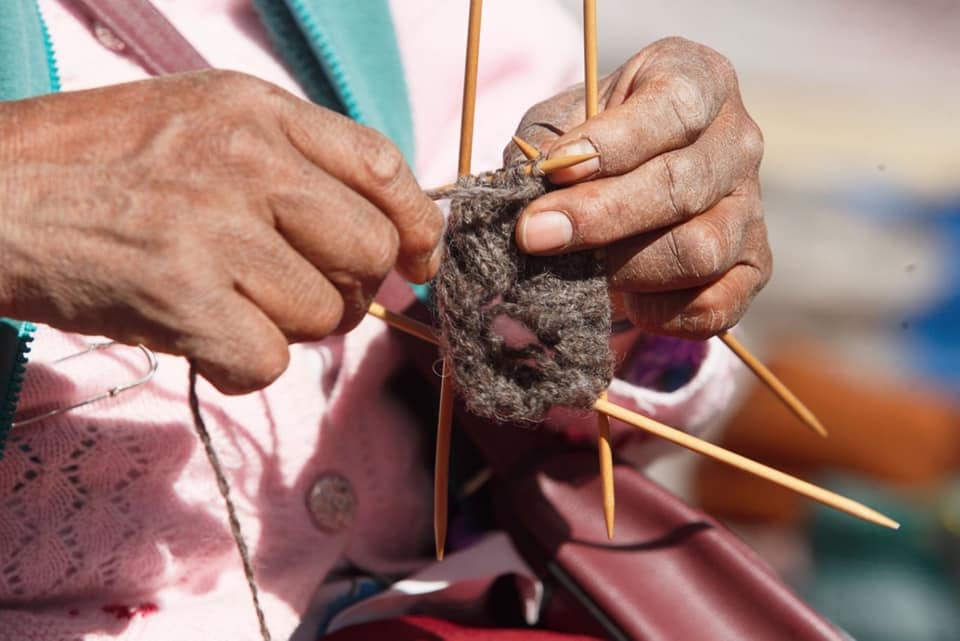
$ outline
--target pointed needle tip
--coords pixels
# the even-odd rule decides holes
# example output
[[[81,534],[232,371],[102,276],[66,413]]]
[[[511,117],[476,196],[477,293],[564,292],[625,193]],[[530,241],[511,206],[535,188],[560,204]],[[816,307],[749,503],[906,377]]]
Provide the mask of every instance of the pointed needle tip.
[[[540,158],[540,152],[536,147],[519,137],[514,135],[512,139],[517,146],[528,160],[536,160]]]

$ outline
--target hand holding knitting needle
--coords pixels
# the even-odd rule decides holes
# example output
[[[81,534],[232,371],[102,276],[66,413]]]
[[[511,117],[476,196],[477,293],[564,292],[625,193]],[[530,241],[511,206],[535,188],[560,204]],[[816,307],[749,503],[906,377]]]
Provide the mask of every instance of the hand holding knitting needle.
[[[223,392],[240,393],[262,388],[278,377],[288,364],[288,344],[350,330],[362,318],[384,276],[395,267],[411,280],[421,282],[431,277],[438,264],[442,214],[424,195],[399,151],[385,137],[342,116],[299,99],[266,82],[234,72],[206,71],[0,104],[0,256],[0,315],[47,323],[62,330],[99,335],[194,359],[200,373]]]
[[[769,279],[772,263],[761,206],[758,173],[763,144],[760,130],[744,109],[734,71],[727,60],[709,48],[677,37],[652,43],[600,83],[601,113],[584,124],[583,90],[579,87],[532,107],[521,122],[517,134],[552,157],[599,152],[599,157],[550,174],[553,183],[570,186],[545,195],[527,207],[517,225],[517,243],[528,253],[547,255],[594,248],[605,251],[612,294],[622,297],[627,316],[645,331],[701,339],[726,330],[738,321],[754,296]],[[512,144],[505,153],[507,162],[520,159],[520,151]]]

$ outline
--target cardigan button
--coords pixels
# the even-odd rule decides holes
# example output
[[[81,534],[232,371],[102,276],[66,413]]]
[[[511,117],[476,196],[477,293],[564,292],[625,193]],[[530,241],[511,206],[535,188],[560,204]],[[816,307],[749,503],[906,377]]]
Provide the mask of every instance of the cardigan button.
[[[124,52],[127,48],[126,43],[119,37],[113,31],[103,24],[99,22],[94,22],[93,27],[93,32],[97,40],[107,49],[114,52]]]
[[[352,525],[356,508],[357,501],[351,484],[346,478],[336,473],[327,473],[319,477],[310,488],[306,498],[306,504],[312,521],[317,528],[327,533],[339,533]]]

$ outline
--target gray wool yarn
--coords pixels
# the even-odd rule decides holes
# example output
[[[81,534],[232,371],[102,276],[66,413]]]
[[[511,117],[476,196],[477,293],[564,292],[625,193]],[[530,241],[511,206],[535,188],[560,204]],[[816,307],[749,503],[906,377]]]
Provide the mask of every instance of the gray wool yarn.
[[[451,361],[456,388],[472,413],[503,422],[541,421],[549,408],[557,405],[588,409],[609,384],[613,374],[613,357],[609,347],[610,309],[604,266],[590,251],[551,257],[534,257],[520,252],[513,238],[518,215],[529,202],[548,190],[544,178],[525,176],[521,164],[485,174],[462,177],[454,187],[430,194],[436,199],[451,198],[451,212],[445,234],[446,252],[434,284],[442,354]],[[510,346],[493,327],[498,317],[507,317],[525,326],[536,339],[527,344]]]

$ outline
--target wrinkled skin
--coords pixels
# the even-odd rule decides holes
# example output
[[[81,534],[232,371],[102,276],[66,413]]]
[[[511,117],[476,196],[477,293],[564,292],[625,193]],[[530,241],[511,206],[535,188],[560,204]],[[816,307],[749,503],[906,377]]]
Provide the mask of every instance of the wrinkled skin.
[[[438,267],[442,214],[423,194],[398,150],[383,136],[332,112],[300,100],[274,86],[240,73],[209,71],[0,104],[0,315],[47,323],[62,330],[101,335],[196,359],[199,372],[225,393],[242,393],[266,386],[287,367],[289,342],[318,339],[358,324],[383,278],[395,266],[410,280],[423,283]]]
[[[552,156],[599,151],[601,157],[552,174],[551,181],[567,188],[554,191],[529,204],[517,224],[517,243],[528,253],[548,255],[593,248],[606,254],[611,293],[633,323],[645,331],[697,339],[712,336],[734,325],[769,278],[773,264],[762,211],[758,173],[763,147],[762,133],[743,107],[735,74],[729,62],[713,50],[676,37],[650,44],[600,83],[600,113],[585,124],[582,86],[534,106],[524,117],[516,133]],[[512,143],[504,153],[508,163],[522,158]],[[553,225],[534,223],[535,214],[560,212],[546,217]]]
[[[265,387],[286,368],[290,342],[317,339],[355,327],[385,275],[395,267],[411,281],[424,282],[437,270],[443,217],[422,193],[398,150],[382,136],[328,110],[304,102],[268,83],[234,72],[208,71],[0,104],[0,315],[46,323],[63,330],[100,335],[195,359],[201,374],[226,393],[241,393]],[[648,331],[701,338],[732,326],[770,275],[771,259],[760,204],[757,174],[763,137],[742,106],[733,69],[719,54],[688,41],[670,38],[647,47],[601,83],[601,115],[583,125],[582,90],[572,90],[530,109],[517,133],[554,155],[597,149],[602,157],[552,175],[565,188],[551,193],[529,205],[518,226],[518,243],[526,251],[548,255],[592,247],[605,252],[612,290],[636,325]],[[568,242],[545,248],[558,235],[537,233],[533,213],[560,211],[573,232]],[[509,161],[519,157],[511,144]]]

